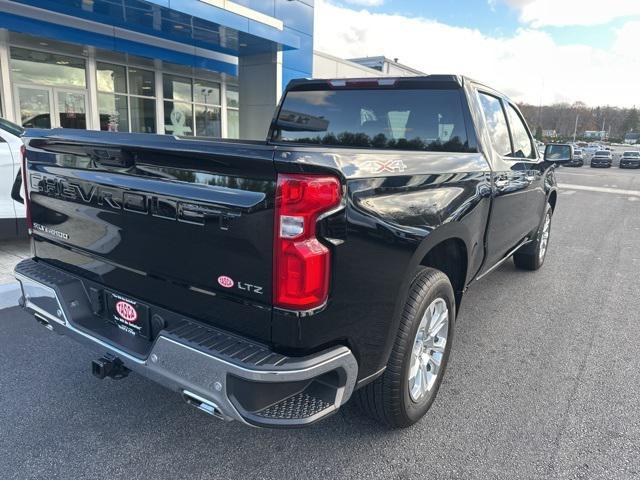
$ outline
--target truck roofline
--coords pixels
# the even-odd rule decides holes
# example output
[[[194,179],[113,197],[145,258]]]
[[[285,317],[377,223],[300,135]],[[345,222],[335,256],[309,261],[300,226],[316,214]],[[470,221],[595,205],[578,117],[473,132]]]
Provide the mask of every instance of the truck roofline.
[[[450,84],[455,87],[462,88],[469,84],[472,84],[495,95],[506,99],[513,103],[509,96],[498,90],[480,81],[467,76],[456,74],[432,74],[430,75],[401,77],[385,76],[353,78],[346,78],[338,77],[334,78],[316,79],[304,78],[291,80],[287,86],[287,91],[296,89],[303,86],[308,87],[316,85],[326,87],[325,85],[340,82],[346,82],[345,86],[361,84],[368,84],[379,82],[381,87],[392,87],[399,83],[408,88],[413,85],[427,87],[436,83],[445,84]]]
[[[286,89],[291,89],[302,85],[309,86],[314,85],[325,86],[334,82],[347,82],[348,84],[371,83],[381,81],[391,83],[414,84],[424,84],[441,82],[454,84],[458,87],[464,86],[464,77],[456,74],[433,74],[431,75],[402,77],[382,76],[376,77],[346,78],[338,77],[334,78],[316,79],[304,78],[291,80]]]

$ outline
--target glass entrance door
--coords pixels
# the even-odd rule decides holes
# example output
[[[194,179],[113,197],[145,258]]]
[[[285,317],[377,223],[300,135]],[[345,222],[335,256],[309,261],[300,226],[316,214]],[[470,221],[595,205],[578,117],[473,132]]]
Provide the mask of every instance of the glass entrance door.
[[[16,105],[18,117],[25,128],[64,128],[87,129],[87,96],[86,91],[80,90],[63,89],[55,87],[23,86],[19,84],[16,88]]]
[[[52,112],[53,112],[51,88],[45,87],[30,87],[16,86],[17,110],[17,117],[24,128],[52,128],[53,124]]]

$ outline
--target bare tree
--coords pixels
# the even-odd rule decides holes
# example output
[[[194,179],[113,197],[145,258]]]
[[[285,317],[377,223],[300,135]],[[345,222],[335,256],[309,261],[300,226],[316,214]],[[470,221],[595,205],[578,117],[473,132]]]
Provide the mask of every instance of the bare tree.
[[[604,129],[608,133],[610,140],[618,140],[623,138],[627,132],[640,129],[640,116],[635,108],[624,108],[605,106],[589,107],[581,101],[571,104],[562,103],[540,107],[528,104],[519,104],[520,108],[531,129],[536,132],[540,130],[555,130],[560,138],[572,139],[577,118],[578,119],[577,130],[577,138],[584,138],[584,131],[599,131]]]

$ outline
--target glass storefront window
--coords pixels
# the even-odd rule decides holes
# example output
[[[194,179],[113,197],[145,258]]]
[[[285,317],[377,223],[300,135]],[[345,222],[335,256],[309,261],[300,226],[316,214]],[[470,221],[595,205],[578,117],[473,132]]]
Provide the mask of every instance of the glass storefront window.
[[[191,79],[172,75],[165,75],[163,77],[163,92],[164,98],[186,102],[191,102],[192,98]]]
[[[13,83],[25,83],[42,85],[86,88],[85,59],[58,54],[36,51],[11,46],[11,67]]]
[[[154,72],[131,67],[128,68],[129,78],[129,93],[134,95],[147,96],[155,96],[155,87]]]
[[[122,93],[127,93],[126,74],[126,69],[124,66],[108,64],[99,62],[97,64],[97,87],[99,92]]]
[[[221,138],[221,117],[220,113],[221,111],[220,107],[215,107],[204,105],[195,105],[196,134],[198,136],[213,137]]]
[[[98,93],[98,107],[100,123],[100,129],[104,131],[121,132],[129,132],[128,109],[127,95],[121,95],[105,93]]]
[[[227,109],[227,138],[236,139],[240,138],[239,125],[239,110]]]
[[[63,128],[86,129],[86,94],[83,92],[57,91],[57,109],[59,117],[59,125]]]
[[[194,136],[193,123],[193,118],[192,105],[189,103],[164,101],[164,113],[165,133],[180,136]]]
[[[163,74],[163,91],[165,115],[165,134],[180,135],[216,137],[221,137],[221,90],[220,83],[173,75]]]
[[[154,94],[155,94],[155,72],[147,70],[102,62],[97,62],[98,107],[101,131],[156,133],[156,110]]]
[[[194,102],[210,105],[220,105],[220,87],[219,83],[196,80],[194,82]]]
[[[225,131],[231,139],[239,136],[239,102],[237,85],[224,87],[224,76],[215,72],[166,63],[156,71],[156,60],[96,49],[95,69],[86,61],[90,52],[86,46],[68,44],[18,35],[10,49],[11,89],[15,96],[14,103],[21,122],[24,126],[42,128],[99,128],[104,131],[156,133],[158,124],[164,121],[165,126],[159,132],[175,135],[222,137],[222,123],[226,124]],[[162,75],[162,89],[156,87],[157,75]],[[88,72],[96,77],[90,82],[86,81]],[[159,101],[163,102],[164,114],[160,109]],[[226,101],[228,109],[221,108]],[[226,90],[226,98],[221,97]]]
[[[156,116],[155,99],[142,98],[138,97],[129,97],[130,102],[131,122],[131,132],[148,133],[155,133],[156,129]]]
[[[236,86],[227,85],[226,91],[227,107],[239,108],[239,92]]]

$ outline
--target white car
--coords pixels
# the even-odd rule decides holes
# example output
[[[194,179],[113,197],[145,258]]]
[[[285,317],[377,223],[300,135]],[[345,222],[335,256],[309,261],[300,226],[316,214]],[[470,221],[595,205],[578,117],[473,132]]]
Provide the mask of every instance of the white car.
[[[23,143],[20,136],[24,130],[21,126],[0,118],[0,240],[22,237],[26,235],[26,214],[24,205],[13,200],[11,194],[15,179],[21,169],[21,147]]]

